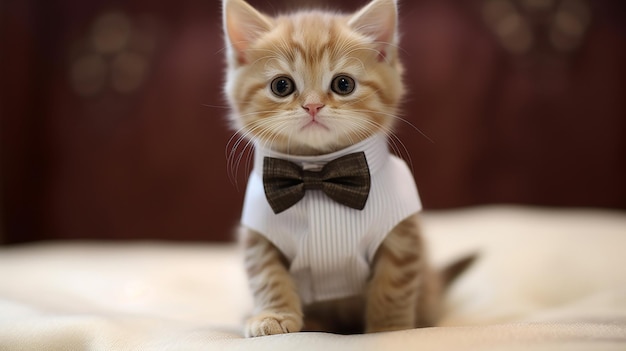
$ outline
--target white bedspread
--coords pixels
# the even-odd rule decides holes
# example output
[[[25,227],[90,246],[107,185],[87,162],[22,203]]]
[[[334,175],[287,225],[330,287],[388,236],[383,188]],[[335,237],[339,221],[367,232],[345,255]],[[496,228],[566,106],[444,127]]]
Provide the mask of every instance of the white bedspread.
[[[464,253],[479,251],[482,258],[450,289],[447,314],[439,327],[368,335],[341,336],[321,333],[300,333],[251,339],[241,338],[241,324],[251,305],[237,248],[233,245],[165,243],[161,242],[54,242],[0,248],[0,350],[369,350],[626,350],[626,213],[595,210],[563,210],[502,206],[424,213],[424,226],[435,263],[442,264]]]

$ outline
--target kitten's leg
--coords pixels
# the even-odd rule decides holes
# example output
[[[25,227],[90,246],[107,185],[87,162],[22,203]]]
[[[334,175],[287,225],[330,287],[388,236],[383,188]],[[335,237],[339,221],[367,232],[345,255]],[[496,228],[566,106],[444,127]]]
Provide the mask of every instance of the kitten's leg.
[[[245,331],[246,337],[269,335],[300,331],[303,326],[303,317],[301,303],[294,282],[287,269],[287,263],[281,252],[270,242],[266,238],[254,231],[242,227],[241,232],[245,255],[245,267],[248,275],[249,283],[254,299],[255,309],[255,315],[248,319]]]
[[[399,223],[387,236],[380,246],[374,259],[372,276],[369,283],[366,298],[366,309],[365,313],[366,327],[366,332],[376,332],[415,328],[417,322],[416,313],[418,301],[422,300],[419,295],[423,287],[422,271],[425,264],[425,258],[423,252],[423,244],[421,240],[417,213]]]

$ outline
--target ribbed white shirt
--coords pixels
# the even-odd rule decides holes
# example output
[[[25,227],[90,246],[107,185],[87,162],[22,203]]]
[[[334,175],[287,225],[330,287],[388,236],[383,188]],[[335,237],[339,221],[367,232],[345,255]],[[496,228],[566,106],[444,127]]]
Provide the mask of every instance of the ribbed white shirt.
[[[357,144],[336,152],[320,156],[296,156],[279,153],[255,144],[254,168],[248,182],[242,216],[243,225],[260,233],[281,250],[290,263],[289,269],[295,280],[303,303],[347,297],[363,293],[370,271],[371,264],[378,247],[392,228],[404,219],[421,210],[421,202],[411,173],[406,163],[389,152],[385,135],[377,134]],[[302,200],[282,213],[274,214],[266,199],[262,182],[263,160],[266,156],[284,159],[295,163],[309,170],[319,169],[328,162],[345,155],[361,151],[365,153],[371,176],[371,189],[365,208],[359,211],[337,203],[318,190],[308,190]]]

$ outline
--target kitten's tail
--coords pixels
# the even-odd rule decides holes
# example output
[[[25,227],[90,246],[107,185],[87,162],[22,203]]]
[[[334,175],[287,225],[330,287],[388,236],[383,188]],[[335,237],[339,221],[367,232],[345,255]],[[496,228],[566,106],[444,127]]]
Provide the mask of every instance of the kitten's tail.
[[[472,253],[455,261],[448,265],[444,267],[441,271],[441,280],[443,289],[445,290],[449,288],[457,278],[471,267],[479,257],[479,253]]]
[[[456,260],[449,264],[430,272],[434,274],[435,279],[433,279],[432,290],[427,289],[425,294],[422,295],[424,299],[418,305],[418,319],[416,326],[421,327],[425,327],[437,325],[437,321],[444,315],[444,306],[443,302],[445,293],[455,281],[472,266],[479,257],[479,253],[472,253]]]

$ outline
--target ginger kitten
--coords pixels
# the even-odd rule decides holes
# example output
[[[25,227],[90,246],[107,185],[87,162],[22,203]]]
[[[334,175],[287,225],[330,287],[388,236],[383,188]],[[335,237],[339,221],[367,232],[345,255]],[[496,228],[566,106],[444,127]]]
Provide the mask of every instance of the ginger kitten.
[[[429,266],[420,234],[418,219],[421,203],[407,164],[388,152],[387,138],[392,135],[399,103],[403,95],[402,71],[397,52],[397,6],[395,0],[373,0],[358,12],[349,15],[318,11],[305,11],[274,17],[261,14],[243,0],[223,0],[228,63],[225,92],[233,111],[230,119],[238,133],[255,147],[254,167],[248,184],[240,234],[245,251],[245,264],[255,305],[254,315],[247,321],[245,336],[258,336],[312,330],[344,333],[389,331],[432,325],[438,318],[443,281]],[[296,204],[285,199],[298,197]],[[340,194],[339,188],[349,188]]]

